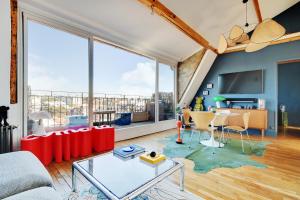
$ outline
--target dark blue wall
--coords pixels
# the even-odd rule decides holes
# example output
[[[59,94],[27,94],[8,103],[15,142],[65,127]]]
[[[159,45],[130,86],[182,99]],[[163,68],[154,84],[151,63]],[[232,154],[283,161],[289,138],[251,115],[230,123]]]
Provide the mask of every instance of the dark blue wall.
[[[213,97],[218,95],[218,74],[227,73],[245,71],[260,69],[264,69],[264,93],[262,94],[249,95],[245,94],[237,95],[224,95],[222,96],[239,98],[248,97],[266,99],[266,107],[269,112],[268,126],[269,128],[266,133],[268,135],[276,135],[277,125],[276,117],[277,119],[278,85],[278,62],[295,59],[300,59],[300,40],[295,42],[287,43],[267,47],[259,51],[250,53],[240,52],[225,54],[218,56],[205,79],[199,89],[196,96],[202,96],[202,91],[206,90],[206,83],[214,83],[214,88],[209,90],[210,94],[205,98],[204,104],[206,108],[210,105],[216,106],[213,100]],[[273,18],[286,28],[287,33],[291,33],[300,31],[300,2]],[[194,101],[190,104],[193,108],[195,102]]]
[[[279,61],[283,61],[295,59],[300,59],[300,41],[288,43],[270,46],[259,51],[251,53],[240,52],[225,54],[218,56],[198,91],[196,96],[202,96],[202,91],[206,89],[206,83],[214,83],[214,88],[209,90],[210,94],[205,99],[204,104],[206,108],[210,105],[216,106],[214,100],[213,102],[213,97],[219,95],[218,90],[218,75],[223,73],[227,73],[260,69],[264,69],[264,94],[256,94],[246,95],[248,94],[223,95],[226,97],[244,97],[261,98],[266,100],[266,107],[269,112],[269,128],[267,131],[267,135],[274,135],[276,129],[277,99],[277,74],[278,69],[277,64]],[[195,102],[193,101],[191,105],[193,107]]]
[[[288,113],[288,124],[291,126],[295,126],[300,127],[300,73],[300,61],[295,63],[280,64],[278,67],[278,105],[282,105],[280,104],[286,105],[286,110]],[[280,120],[277,123],[282,124]],[[279,119],[280,119],[281,119],[280,115],[279,114]]]
[[[299,24],[300,18],[300,2],[299,2],[293,6],[280,14],[273,18],[275,20],[279,23],[283,25],[286,29],[286,33],[292,33],[300,31],[300,22]]]

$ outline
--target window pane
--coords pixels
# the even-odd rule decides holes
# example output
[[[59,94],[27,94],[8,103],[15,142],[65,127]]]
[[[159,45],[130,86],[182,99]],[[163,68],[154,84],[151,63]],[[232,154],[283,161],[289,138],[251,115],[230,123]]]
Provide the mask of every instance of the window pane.
[[[102,116],[103,112],[115,112],[112,116],[113,126],[120,128],[150,123],[155,121],[155,61],[146,57],[109,45],[99,42],[94,42],[94,109],[95,113],[94,118],[95,125],[103,123],[107,123],[107,113]]]
[[[83,126],[86,125],[88,110],[88,40],[84,38],[44,25],[32,21],[28,21],[28,117],[28,133],[30,134],[36,126],[39,117],[32,116],[40,111],[44,111],[50,114],[49,119],[43,119],[44,125],[48,131],[55,129],[64,128],[73,125]],[[73,115],[78,115],[82,116],[82,121],[73,121],[74,124],[70,124],[68,118]]]
[[[159,119],[160,121],[174,119],[175,117],[174,106],[174,85],[175,81],[174,80],[175,76],[174,70],[171,66],[164,64],[160,63],[159,66]]]

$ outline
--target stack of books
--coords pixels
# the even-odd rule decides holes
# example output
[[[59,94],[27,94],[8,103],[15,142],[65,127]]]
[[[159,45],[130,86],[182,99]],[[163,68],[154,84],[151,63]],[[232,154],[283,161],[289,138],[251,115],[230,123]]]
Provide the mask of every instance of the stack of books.
[[[133,145],[125,146],[117,148],[115,148],[113,152],[115,156],[116,155],[119,156],[123,158],[127,158],[136,156],[137,155],[145,152],[145,148],[134,144]]]

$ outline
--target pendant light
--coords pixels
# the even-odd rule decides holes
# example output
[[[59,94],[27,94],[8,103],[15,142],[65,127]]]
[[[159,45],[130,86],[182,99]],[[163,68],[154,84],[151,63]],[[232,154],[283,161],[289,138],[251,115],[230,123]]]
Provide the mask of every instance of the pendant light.
[[[225,37],[222,33],[222,36],[221,34],[219,40],[218,49],[217,50],[219,54],[224,53],[227,48],[227,42]]]
[[[243,29],[241,26],[236,25],[232,27],[229,33],[229,38],[228,36],[227,40],[223,33],[220,37],[218,49],[218,53],[224,53],[228,47],[232,47],[238,44],[246,44],[245,52],[252,52],[257,51],[266,47],[272,42],[282,37],[286,32],[285,28],[281,25],[272,19],[267,18],[260,23],[256,26],[250,39],[247,33],[244,28],[249,29],[250,25],[248,22],[248,0],[242,0],[242,3],[245,4],[245,18],[247,18]]]
[[[258,24],[253,33],[251,37],[251,42],[259,44],[260,43],[264,43],[273,41],[281,37],[285,34],[286,31],[285,28],[275,21],[269,18],[264,20],[259,24]]]
[[[235,41],[239,40],[242,36],[244,33],[244,31],[240,26],[236,25],[234,26],[233,26],[229,34],[229,39]]]
[[[259,44],[251,42],[248,44],[247,45],[245,49],[246,52],[252,52],[260,50],[266,47],[270,44],[270,42],[262,43],[257,43]]]
[[[249,42],[249,37],[248,35],[242,27],[238,25],[234,25],[229,32],[229,35],[227,39],[226,38],[224,35],[225,34],[221,34],[219,38],[218,53],[220,54],[225,52],[227,48],[228,47],[232,47],[237,45],[238,44],[248,44]],[[248,28],[249,26],[248,20],[247,17],[247,4],[248,0],[243,0],[243,2],[246,6],[246,20],[245,27]]]

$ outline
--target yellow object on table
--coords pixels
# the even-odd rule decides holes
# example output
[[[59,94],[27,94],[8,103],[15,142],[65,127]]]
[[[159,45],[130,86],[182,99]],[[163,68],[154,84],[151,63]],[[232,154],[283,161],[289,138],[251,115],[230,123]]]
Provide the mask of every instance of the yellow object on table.
[[[151,164],[157,164],[166,159],[166,156],[162,154],[156,155],[155,157],[151,157],[149,153],[146,153],[142,155],[141,154],[140,159]]]

